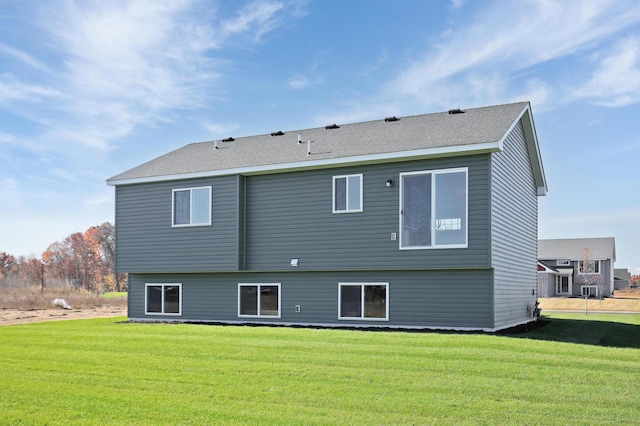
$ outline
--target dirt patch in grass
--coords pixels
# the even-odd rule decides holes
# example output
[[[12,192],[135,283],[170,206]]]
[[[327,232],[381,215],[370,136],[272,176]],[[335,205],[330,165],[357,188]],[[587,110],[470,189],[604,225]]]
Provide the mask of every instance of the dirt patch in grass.
[[[0,300],[0,325],[5,325],[58,320],[89,318],[98,318],[120,316],[126,316],[127,297],[103,298],[93,293],[73,291],[64,288],[54,289],[47,289],[42,293],[40,289],[18,288],[4,288],[3,296]],[[53,305],[53,299],[63,299],[70,305],[72,309],[64,309]]]
[[[640,289],[627,289],[629,290],[616,291],[614,298],[595,299],[591,298],[588,301],[588,310],[594,312],[598,311],[605,312],[640,312]],[[574,297],[555,297],[553,298],[540,298],[540,307],[543,311],[585,311],[585,302],[584,298]]]
[[[126,306],[112,306],[106,305],[104,306],[89,308],[74,308],[67,310],[61,308],[41,309],[28,310],[5,308],[0,308],[0,326],[5,325],[20,324],[36,322],[78,319],[101,318],[123,316],[127,315]]]

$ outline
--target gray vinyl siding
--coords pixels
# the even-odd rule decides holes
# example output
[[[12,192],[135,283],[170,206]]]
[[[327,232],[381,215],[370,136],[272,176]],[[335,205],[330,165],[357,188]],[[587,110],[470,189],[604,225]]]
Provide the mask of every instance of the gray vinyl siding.
[[[600,260],[600,277],[594,280],[591,284],[599,287],[600,291],[603,296],[609,297],[613,296],[612,292],[613,284],[612,261],[608,259],[606,260]],[[574,266],[573,282],[574,284],[572,291],[572,295],[577,296],[581,296],[581,286],[585,285],[584,275],[579,273],[579,261],[573,262]]]
[[[536,187],[522,127],[519,121],[505,140],[503,152],[492,154],[491,173],[491,260],[494,271],[494,291],[495,327],[499,328],[524,322],[532,319],[526,308],[534,305],[536,297],[533,293],[537,283],[537,202]]]
[[[548,273],[537,273],[537,296],[543,298],[556,296],[556,275]]]
[[[492,325],[491,298],[491,270],[468,270],[464,271],[405,271],[283,272],[196,274],[129,274],[129,314],[130,319],[185,321],[204,321],[268,323],[341,326],[454,328],[490,329]],[[389,320],[338,320],[338,283],[388,283]],[[281,283],[281,318],[246,318],[238,316],[238,283]],[[180,317],[145,316],[145,283],[182,283],[182,313]],[[295,312],[295,305],[301,306],[300,313]]]
[[[239,213],[239,176],[222,177],[120,186],[116,187],[116,229],[117,271],[122,272],[180,272],[237,270],[239,265]],[[212,186],[212,217],[210,226],[172,227],[172,189],[200,187]]]
[[[298,270],[414,269],[437,268],[488,268],[490,264],[489,253],[489,154],[397,163],[382,164],[246,177],[246,269],[254,271],[285,270],[290,268],[291,258],[299,259]],[[399,173],[442,169],[468,167],[469,194],[468,211],[468,248],[451,249],[399,250],[399,240],[391,240],[391,233],[399,235]],[[363,212],[332,214],[332,193],[333,175],[363,174]],[[388,179],[394,179],[391,188],[384,185]]]

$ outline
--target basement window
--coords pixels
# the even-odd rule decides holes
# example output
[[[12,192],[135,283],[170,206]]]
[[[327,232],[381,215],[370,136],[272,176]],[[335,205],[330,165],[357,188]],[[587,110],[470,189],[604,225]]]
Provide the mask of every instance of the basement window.
[[[264,284],[238,284],[238,317],[258,317],[280,318],[280,283]]]
[[[181,311],[182,298],[181,295],[181,284],[151,284],[147,283],[145,286],[145,314],[150,315],[168,315],[181,316]]]
[[[339,283],[339,292],[338,297],[339,303],[339,319],[344,320],[356,319],[361,320],[388,320],[389,313],[388,294],[388,283]]]

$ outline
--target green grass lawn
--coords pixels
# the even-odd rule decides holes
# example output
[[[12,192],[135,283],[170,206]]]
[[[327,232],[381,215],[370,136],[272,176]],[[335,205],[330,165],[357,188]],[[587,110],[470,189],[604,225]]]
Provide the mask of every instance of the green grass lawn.
[[[637,424],[639,412],[640,354],[638,342],[640,315],[595,315],[590,317],[553,314],[547,326],[521,335],[383,332],[288,328],[117,323],[123,319],[76,320],[0,327],[0,357],[2,369],[0,384],[0,424],[15,424],[403,424]],[[603,327],[613,334],[633,333],[630,338],[608,342]],[[569,331],[584,335],[585,344],[566,342]],[[593,340],[587,330],[596,327],[599,338]]]

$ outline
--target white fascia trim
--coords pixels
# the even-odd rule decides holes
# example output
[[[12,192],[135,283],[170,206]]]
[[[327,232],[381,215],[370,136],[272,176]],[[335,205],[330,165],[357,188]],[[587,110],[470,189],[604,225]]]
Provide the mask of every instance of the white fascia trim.
[[[517,122],[518,123],[527,113],[527,119],[523,120],[523,128],[526,138],[531,140],[533,144],[527,143],[527,145],[531,159],[533,162],[534,174],[537,186],[537,196],[546,196],[548,189],[538,141],[537,134],[533,120],[530,104],[527,104],[516,120],[505,135],[505,137],[509,134]]]
[[[207,177],[215,177],[241,174],[242,175],[262,174],[320,168],[338,167],[349,165],[384,162],[390,162],[435,157],[465,155],[498,152],[502,151],[504,137],[500,141],[469,145],[433,148],[417,150],[355,156],[298,162],[243,167],[228,169],[158,176],[116,180],[108,180],[106,184],[113,186],[179,180]]]

